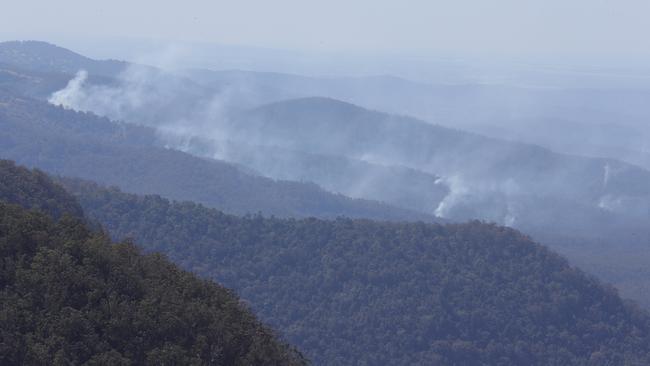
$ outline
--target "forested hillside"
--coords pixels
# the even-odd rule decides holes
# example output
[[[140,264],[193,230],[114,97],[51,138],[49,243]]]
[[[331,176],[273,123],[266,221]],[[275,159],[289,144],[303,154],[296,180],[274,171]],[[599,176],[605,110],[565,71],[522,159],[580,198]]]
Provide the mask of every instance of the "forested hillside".
[[[173,203],[157,196],[136,196],[76,180],[63,180],[67,189],[74,193],[90,217],[104,224],[110,233],[117,238],[132,237],[148,251],[161,251],[185,268],[219,281],[235,289],[263,319],[279,329],[318,365],[362,364],[381,365],[443,364],[448,365],[644,365],[650,362],[650,323],[647,314],[623,302],[614,290],[570,267],[565,260],[513,230],[477,222],[445,226],[420,223],[379,223],[363,220],[339,219],[330,222],[316,219],[286,220],[252,216],[241,218],[191,203]]]
[[[259,212],[281,216],[308,216],[335,217],[340,215],[390,220],[435,220],[432,216],[366,200],[357,200],[325,191],[313,183],[301,182],[277,181],[248,173],[234,165],[222,161],[201,158],[160,146],[154,130],[141,126],[115,122],[86,113],[74,112],[31,99],[0,94],[0,157],[12,159],[22,164],[60,175],[80,177],[111,185],[116,185],[129,192],[144,194],[156,193],[172,199],[196,201],[229,212],[241,214]]]
[[[63,213],[80,214],[79,207],[73,199],[40,172],[17,167],[7,162],[0,163],[0,256],[3,264],[0,268],[0,365],[13,365],[301,365],[305,363],[300,355],[278,339],[272,330],[261,324],[231,291],[181,270],[161,255],[144,255],[132,244],[125,242],[113,244],[105,234],[91,232],[79,217],[64,216],[55,222],[46,213],[57,215]]]
[[[23,167],[16,166],[14,162],[5,160],[0,160],[0,201],[8,202],[19,205],[27,209],[32,209],[44,212],[55,219],[59,219],[65,214],[79,218],[83,218],[83,212],[77,201],[59,185],[52,182],[49,176],[38,170],[29,170]]]

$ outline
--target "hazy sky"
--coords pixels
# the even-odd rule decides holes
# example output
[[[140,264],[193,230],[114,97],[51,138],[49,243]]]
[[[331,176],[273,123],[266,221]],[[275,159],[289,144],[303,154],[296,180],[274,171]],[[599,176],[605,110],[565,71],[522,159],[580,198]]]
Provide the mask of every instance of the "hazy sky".
[[[127,37],[182,41],[192,41],[315,50],[405,51],[430,55],[460,56],[471,55],[479,56],[548,58],[563,57],[574,59],[603,58],[637,60],[650,60],[650,0],[410,0],[393,1],[381,0],[334,0],[320,1],[298,0],[248,0],[214,1],[118,0],[104,1],[82,0],[4,0],[0,14],[0,37],[4,39],[37,39],[55,41],[63,39],[114,38]]]

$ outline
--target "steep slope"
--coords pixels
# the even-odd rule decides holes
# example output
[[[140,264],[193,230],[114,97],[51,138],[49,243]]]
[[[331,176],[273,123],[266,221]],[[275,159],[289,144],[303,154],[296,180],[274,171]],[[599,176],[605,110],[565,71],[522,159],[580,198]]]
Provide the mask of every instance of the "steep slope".
[[[159,147],[158,138],[152,129],[133,125],[113,122],[87,113],[80,113],[62,109],[32,99],[0,95],[0,156],[15,160],[21,164],[42,169],[51,173],[69,176],[76,176],[97,181],[109,185],[116,185],[130,192],[146,194],[155,193],[174,199],[196,201],[234,213],[260,212],[282,216],[311,216],[334,217],[341,215],[392,220],[434,220],[431,216],[393,207],[372,201],[354,200],[327,192],[313,184],[272,180],[248,174],[230,164],[221,161],[199,158],[174,150]]]
[[[105,234],[91,232],[80,219],[67,216],[55,222],[43,213],[28,210],[6,202],[15,202],[30,208],[57,213],[69,209],[79,211],[63,193],[39,171],[31,172],[4,162],[0,171],[0,260],[3,264],[0,270],[0,365],[32,364],[143,365],[175,364],[180,365],[218,364],[237,365],[301,365],[305,363],[300,355],[278,340],[274,333],[259,322],[231,291],[181,270],[160,255],[143,255],[130,243],[113,244]]]
[[[184,267],[234,287],[262,318],[279,329],[318,365],[430,365],[642,365],[650,362],[650,324],[648,315],[625,304],[612,289],[568,266],[566,261],[513,230],[475,222],[461,225],[401,224],[342,219],[333,221],[268,219],[259,216],[239,218],[191,203],[173,203],[156,196],[139,197],[77,180],[64,180],[65,186],[78,197],[89,216],[103,223],[114,237],[132,237],[148,250],[162,251]]]

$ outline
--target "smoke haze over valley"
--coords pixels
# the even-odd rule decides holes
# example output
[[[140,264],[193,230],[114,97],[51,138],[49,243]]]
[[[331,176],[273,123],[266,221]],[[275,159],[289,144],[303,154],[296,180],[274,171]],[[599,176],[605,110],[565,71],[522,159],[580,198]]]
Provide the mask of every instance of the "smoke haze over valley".
[[[554,132],[552,123],[534,136],[554,143],[531,145],[525,136],[517,136],[518,123],[545,118],[532,104],[553,106],[541,110],[553,119],[581,113],[591,117],[577,102],[567,112],[565,99],[586,100],[594,95],[593,90],[524,88],[482,84],[436,85],[412,82],[394,77],[317,78],[283,74],[231,71],[187,70],[166,51],[167,69],[124,63],[105,72],[96,61],[85,59],[78,70],[70,66],[66,71],[71,76],[67,83],[43,95],[51,104],[153,128],[157,146],[180,150],[197,156],[230,162],[247,172],[281,180],[313,182],[327,190],[354,198],[379,201],[410,211],[456,221],[479,219],[524,230],[589,268],[603,265],[573,254],[575,243],[621,240],[639,249],[650,240],[647,222],[650,212],[650,173],[634,159],[643,159],[643,131],[628,134],[623,126],[610,136],[609,146],[619,144],[633,151],[632,137],[639,145],[637,155],[607,155],[605,149],[586,153],[597,141],[585,132],[566,144],[575,155],[552,151],[553,145],[571,138],[572,125]],[[353,104],[390,107],[408,102],[447,117],[425,120],[398,114],[389,114]],[[466,132],[458,127],[484,126],[478,117],[504,125],[489,134]],[[636,113],[614,102],[595,105],[613,115]],[[50,49],[49,45],[34,43],[30,47]],[[507,109],[515,106],[519,109],[517,118]],[[495,138],[503,128],[514,132]],[[595,135],[606,131],[595,128],[587,130]],[[531,124],[522,131],[540,131]],[[555,235],[542,234],[551,226]],[[477,109],[471,115],[467,110],[467,105]],[[645,113],[639,102],[638,115]],[[629,276],[643,268],[634,267]],[[598,248],[605,253],[615,248]]]
[[[84,227],[74,244],[95,243],[69,266],[103,266],[82,256],[108,256],[111,261],[132,260],[101,248],[121,248],[120,239],[148,253],[163,253],[176,265],[141,259],[150,272],[129,276],[145,284],[152,272],[189,279],[172,265],[233,289],[218,301],[232,302],[238,330],[257,329],[258,336],[221,344],[221,335],[183,323],[191,338],[129,347],[110,339],[75,356],[70,347],[55,357],[51,338],[33,347],[19,325],[0,319],[0,358],[0,363],[45,362],[58,357],[72,364],[121,360],[127,363],[213,364],[209,360],[231,360],[233,364],[283,364],[600,365],[643,365],[650,357],[650,61],[646,2],[629,0],[616,4],[579,0],[574,3],[500,0],[489,6],[470,1],[452,3],[415,1],[408,6],[389,1],[306,5],[294,0],[282,0],[274,5],[249,0],[241,4],[189,2],[186,6],[148,2],[116,5],[99,4],[93,9],[79,0],[63,0],[60,23],[54,27],[44,16],[53,4],[14,4],[0,16],[0,123],[0,209],[0,237],[11,235],[13,222],[58,237],[43,248],[73,258],[61,237],[75,235],[72,226]],[[20,236],[24,247],[0,246],[8,273],[0,273],[0,285],[38,283],[20,278],[23,264],[40,277],[39,233]],[[70,297],[75,304],[33,301],[57,313],[111,303]],[[209,301],[222,287],[198,290],[192,276],[193,295],[182,301]],[[141,302],[148,284],[124,296]],[[30,5],[40,9],[29,22],[16,21],[30,13]]]

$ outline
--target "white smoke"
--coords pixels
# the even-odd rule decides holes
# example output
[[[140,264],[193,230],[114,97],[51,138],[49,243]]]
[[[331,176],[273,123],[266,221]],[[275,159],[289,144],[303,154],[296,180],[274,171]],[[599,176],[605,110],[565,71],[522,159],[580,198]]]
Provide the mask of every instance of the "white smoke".
[[[506,214],[502,223],[506,226],[510,227],[514,227],[518,220],[518,214],[516,204],[512,200],[508,200],[506,208]]]
[[[250,92],[245,84],[212,89],[195,83],[174,73],[148,67],[133,65],[126,69],[113,80],[94,80],[85,70],[80,70],[63,89],[53,93],[49,99],[49,103],[80,111],[91,112],[117,120],[122,120],[154,127],[165,146],[199,155],[221,159],[243,164],[237,148],[230,139],[242,138],[251,146],[270,144],[267,136],[242,136],[232,133],[219,122],[227,120],[229,111],[239,97]],[[434,183],[449,187],[449,192],[440,202],[438,197],[427,207],[427,211],[444,218],[480,218],[512,226],[527,220],[526,211],[516,204],[519,196],[533,193],[539,196],[546,194],[545,187],[541,188],[523,178],[493,181],[489,169],[480,168],[487,161],[500,161],[499,151],[495,152],[496,156],[473,162],[461,157],[461,163],[455,164],[454,156],[444,154],[434,155],[429,162],[419,162],[415,159],[406,159],[378,146],[375,150],[362,152],[357,156],[348,157],[375,165],[394,166],[401,165],[436,176],[445,176]],[[367,175],[348,187],[345,194],[363,198],[376,182],[378,177]],[[620,168],[614,163],[602,164],[602,189],[610,188],[620,174]],[[277,178],[290,179],[299,174],[282,164],[271,167],[267,159],[259,159],[267,164],[264,168],[268,175]],[[600,199],[596,196],[590,199],[590,204],[608,210],[621,211],[621,202],[615,198],[606,196]],[[213,147],[195,146],[197,137],[213,140]],[[162,58],[167,67],[175,68],[174,56],[169,53]],[[594,181],[598,185],[600,172],[595,169]],[[485,172],[484,176],[472,175],[472,171]],[[565,183],[556,177],[559,186]]]
[[[434,212],[436,216],[452,219],[461,219],[479,218],[509,226],[514,226],[518,221],[520,213],[518,199],[522,194],[522,190],[514,180],[510,179],[503,182],[490,182],[468,179],[457,174],[437,179],[436,184],[442,184],[448,187],[449,192],[438,205]]]
[[[434,214],[439,217],[446,218],[450,217],[451,211],[456,205],[462,201],[467,199],[470,192],[470,188],[463,179],[458,176],[451,176],[444,178],[440,178],[434,183],[439,184],[443,184],[447,186],[449,190],[449,194],[441,201],[436,209],[435,208]]]
[[[142,107],[148,102],[154,102],[160,97],[159,93],[151,92],[146,89],[150,80],[143,68],[131,67],[118,76],[118,85],[92,84],[88,82],[88,73],[84,70],[80,70],[73,79],[69,81],[65,88],[53,93],[48,101],[52,104],[79,111],[91,112],[117,120],[126,120],[132,112]]]
[[[74,78],[69,81],[64,89],[54,92],[48,100],[49,103],[69,109],[82,110],[80,107],[81,101],[89,98],[84,89],[85,83],[88,77],[88,73],[84,70],[80,70],[76,74]]]
[[[603,176],[603,188],[606,188],[608,185],[610,180],[611,174],[611,168],[608,162],[604,166],[603,171],[604,169]]]
[[[163,142],[173,148],[184,150],[189,149],[188,142],[191,136],[199,136],[217,140],[226,138],[219,122],[227,118],[227,111],[232,103],[232,91],[227,87],[217,90],[207,90],[171,72],[132,64],[112,80],[95,82],[90,82],[86,70],[81,70],[68,83],[65,88],[53,93],[48,100],[52,104],[79,111],[90,112],[118,121],[124,121],[154,127]]]

